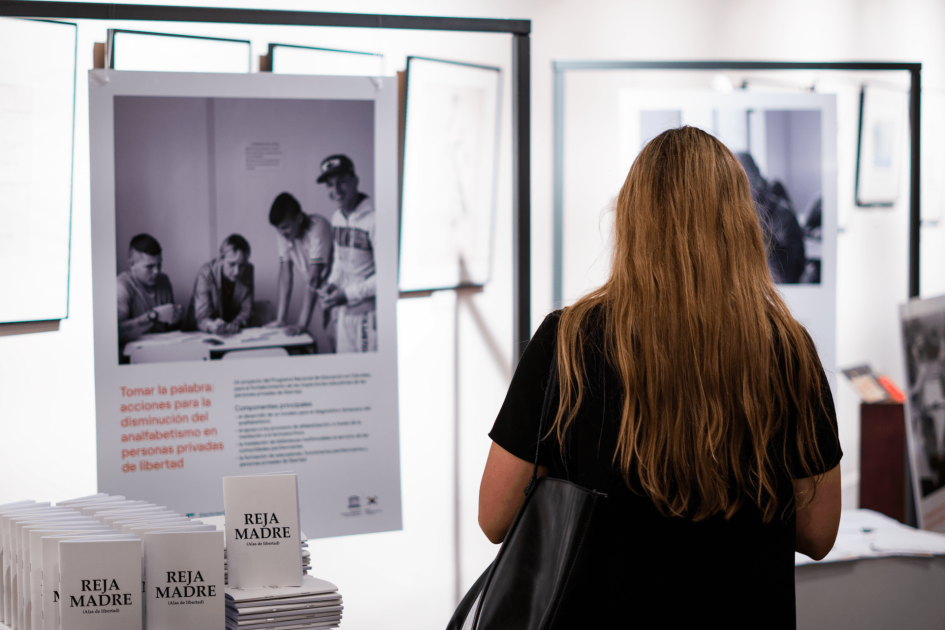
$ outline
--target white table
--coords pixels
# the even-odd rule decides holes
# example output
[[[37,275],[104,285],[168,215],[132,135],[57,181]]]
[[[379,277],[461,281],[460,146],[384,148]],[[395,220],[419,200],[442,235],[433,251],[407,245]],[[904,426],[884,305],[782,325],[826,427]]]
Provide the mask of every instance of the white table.
[[[887,517],[869,510],[849,510],[842,513],[840,531],[834,548],[823,561],[814,564],[801,556],[795,570],[797,629],[802,630],[882,630],[897,628],[941,630],[945,625],[945,537],[908,528]]]
[[[295,348],[315,345],[314,339],[307,333],[289,337],[282,328],[246,328],[233,335],[215,335],[203,332],[182,332],[154,333],[146,334],[134,341],[126,343],[121,353],[133,363],[147,363],[156,362],[218,359],[229,353],[274,348]]]

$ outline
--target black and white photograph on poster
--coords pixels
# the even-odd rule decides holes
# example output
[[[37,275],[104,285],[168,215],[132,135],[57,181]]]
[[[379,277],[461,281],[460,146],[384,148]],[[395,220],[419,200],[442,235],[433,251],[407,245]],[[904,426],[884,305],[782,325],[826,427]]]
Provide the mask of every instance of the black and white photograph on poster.
[[[821,112],[817,110],[759,110],[747,109],[730,111],[712,109],[711,124],[706,130],[727,140],[747,174],[756,208],[769,246],[769,269],[776,284],[820,284],[822,234]],[[641,110],[640,115],[641,147],[661,132],[682,125],[682,110]]]
[[[288,471],[298,474],[303,529],[313,538],[401,529],[396,327],[397,281],[397,86],[394,77],[294,76],[269,74],[142,73],[92,70],[89,77],[93,295],[98,484],[102,492],[149,497],[185,515],[212,516],[223,512],[220,477]],[[372,508],[351,513],[350,496],[374,496]]]
[[[924,529],[945,532],[945,296],[936,298],[912,301],[901,306],[903,352],[907,382],[906,406],[908,419],[907,432],[919,524]]]
[[[734,153],[746,172],[759,220],[769,246],[769,271],[795,317],[805,325],[816,342],[820,356],[833,384],[836,350],[836,278],[837,182],[836,97],[830,94],[707,90],[646,90],[624,89],[620,95],[618,166],[624,176],[644,144],[666,129],[686,125],[696,126],[716,136]]]
[[[318,353],[368,352],[376,350],[373,178],[373,101],[115,96],[115,121],[117,293],[119,363],[131,363],[304,355]],[[268,120],[265,132],[253,130],[259,120]]]

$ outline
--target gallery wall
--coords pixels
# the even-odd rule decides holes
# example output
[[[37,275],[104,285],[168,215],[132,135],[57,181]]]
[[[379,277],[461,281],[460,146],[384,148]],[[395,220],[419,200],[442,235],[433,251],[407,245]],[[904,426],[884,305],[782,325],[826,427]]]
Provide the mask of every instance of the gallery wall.
[[[489,442],[486,436],[509,383],[511,356],[511,205],[509,112],[508,97],[504,106],[498,218],[495,281],[482,293],[456,300],[452,294],[402,301],[399,308],[404,531],[320,541],[312,545],[315,573],[338,582],[347,599],[345,628],[438,628],[444,626],[459,591],[464,591],[496,553],[476,526],[478,483]],[[817,1],[675,0],[664,2],[588,0],[580,3],[557,0],[459,0],[448,4],[431,0],[349,0],[346,11],[532,18],[532,327],[551,309],[552,59],[898,60],[923,62],[923,84],[928,96],[945,92],[945,6],[929,0]],[[95,491],[95,456],[88,159],[87,92],[81,69],[78,88],[70,315],[58,332],[0,338],[0,416],[4,433],[0,449],[0,503],[27,497],[54,500]],[[908,212],[905,200],[888,209],[850,209],[850,221],[838,242],[838,365],[867,361],[902,382],[895,306],[906,298]],[[507,36],[379,32],[354,29],[253,30],[256,55],[269,40],[388,53],[389,71],[400,68],[406,54],[422,54],[502,66],[508,96],[511,47]],[[857,398],[841,381],[838,394],[843,444],[844,506],[856,506],[858,437]],[[945,293],[945,228],[931,225],[923,229],[923,292]],[[340,6],[327,0],[203,0],[202,5],[333,11]],[[80,32],[79,61],[90,67],[92,43],[105,40],[105,25],[88,23]],[[175,31],[232,37],[233,32],[214,25],[185,25]],[[614,132],[600,121],[589,121],[589,140]],[[147,30],[160,25],[139,23],[126,26]],[[459,436],[453,431],[455,414],[460,414]],[[458,442],[460,458],[452,457]]]

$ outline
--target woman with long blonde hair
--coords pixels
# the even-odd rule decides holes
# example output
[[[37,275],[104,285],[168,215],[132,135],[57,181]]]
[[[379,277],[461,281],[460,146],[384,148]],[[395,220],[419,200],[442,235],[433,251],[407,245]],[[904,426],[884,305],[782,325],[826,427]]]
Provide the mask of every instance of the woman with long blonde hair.
[[[678,627],[716,622],[726,627],[795,628],[794,551],[820,560],[834,544],[840,516],[839,462],[842,457],[831,393],[811,337],[792,316],[771,279],[762,234],[748,180],[736,157],[717,139],[694,127],[666,131],[647,144],[634,162],[615,204],[614,244],[610,276],[603,286],[546,318],[527,347],[490,436],[493,441],[480,489],[479,524],[492,543],[502,542],[521,503],[534,460],[542,400],[552,360],[558,364],[558,407],[538,447],[539,472],[607,493],[589,540],[588,561],[567,601],[564,617],[580,628],[621,620]]]

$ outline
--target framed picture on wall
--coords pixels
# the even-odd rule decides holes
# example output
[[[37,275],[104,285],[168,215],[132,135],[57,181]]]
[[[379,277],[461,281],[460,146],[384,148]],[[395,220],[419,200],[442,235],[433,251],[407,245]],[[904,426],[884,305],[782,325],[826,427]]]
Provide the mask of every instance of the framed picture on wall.
[[[860,121],[858,139],[857,166],[855,200],[858,207],[889,207],[895,204],[899,196],[901,170],[903,165],[907,125],[908,93],[870,86],[863,86],[860,96]]]
[[[900,306],[901,329],[906,379],[906,414],[907,440],[917,516],[920,528],[945,533],[945,386],[942,381],[945,374],[945,296],[922,300],[913,300]]]
[[[643,146],[665,130],[683,125],[695,126],[715,136],[736,156],[748,176],[752,198],[768,244],[768,264],[770,273],[792,313],[810,332],[826,370],[833,373],[836,353],[837,219],[837,98],[834,94],[745,91],[740,90],[729,93],[695,89],[687,90],[622,88],[619,95],[617,159],[612,163],[614,181],[627,173]],[[564,295],[579,295],[603,283],[609,273],[609,256],[601,256],[583,245],[605,230],[598,227],[603,221],[588,221],[586,217],[565,225]]]
[[[502,76],[499,68],[480,65],[408,56],[406,79],[406,107],[401,218],[399,287],[402,292],[484,285],[490,280],[496,200],[497,166]]]
[[[383,76],[385,68],[385,60],[384,55],[376,53],[343,50],[276,43],[270,43],[268,49],[268,64],[270,72],[282,74],[333,75],[346,76]]]
[[[0,18],[0,297],[0,324],[65,319],[69,311],[70,237],[71,227],[77,26],[71,23]]]
[[[109,29],[107,37],[107,65],[109,69],[131,71],[217,72],[228,73],[247,73],[252,71],[251,41],[180,34],[136,31],[121,29]]]

